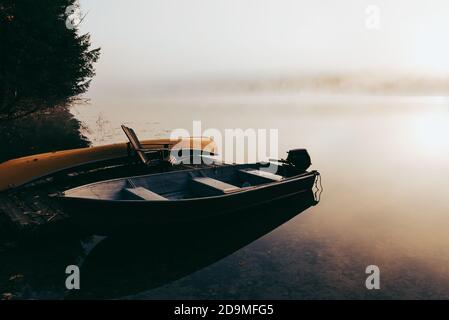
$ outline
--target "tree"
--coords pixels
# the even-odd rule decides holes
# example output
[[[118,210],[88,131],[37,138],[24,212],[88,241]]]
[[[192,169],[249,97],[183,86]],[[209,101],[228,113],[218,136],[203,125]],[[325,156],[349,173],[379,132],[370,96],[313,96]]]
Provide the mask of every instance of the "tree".
[[[8,120],[20,118],[35,112],[68,105],[78,99],[81,93],[86,92],[95,73],[93,65],[99,58],[100,49],[91,49],[90,38],[89,34],[80,35],[77,28],[67,28],[66,23],[67,16],[65,13],[68,6],[79,6],[77,0],[0,0],[0,120]]]

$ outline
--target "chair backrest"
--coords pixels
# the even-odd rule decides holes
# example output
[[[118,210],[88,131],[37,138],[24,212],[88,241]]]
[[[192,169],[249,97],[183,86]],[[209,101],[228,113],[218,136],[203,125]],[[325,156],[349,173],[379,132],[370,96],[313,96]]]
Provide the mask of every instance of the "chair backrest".
[[[148,164],[149,160],[146,155],[138,138],[133,129],[125,126],[121,124],[121,127],[128,139],[131,145],[136,152],[140,159],[144,164]]]

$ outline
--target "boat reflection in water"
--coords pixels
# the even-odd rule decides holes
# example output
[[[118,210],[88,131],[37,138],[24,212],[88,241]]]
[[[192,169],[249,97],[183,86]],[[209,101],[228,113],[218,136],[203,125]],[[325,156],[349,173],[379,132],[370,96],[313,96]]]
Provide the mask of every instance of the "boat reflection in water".
[[[318,203],[312,189],[264,205],[236,211],[231,215],[224,216],[210,221],[192,224],[180,224],[176,226],[155,227],[146,230],[144,234],[124,234],[108,237],[95,246],[86,258],[81,266],[82,283],[81,290],[77,290],[66,298],[118,298],[138,293],[159,287],[181,278],[210,265],[220,260],[268,233],[312,206]]]

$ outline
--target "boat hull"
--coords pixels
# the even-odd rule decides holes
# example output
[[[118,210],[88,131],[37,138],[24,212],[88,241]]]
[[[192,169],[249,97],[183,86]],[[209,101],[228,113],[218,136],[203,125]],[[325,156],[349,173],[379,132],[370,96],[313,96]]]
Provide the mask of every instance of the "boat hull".
[[[63,206],[69,213],[74,223],[93,233],[106,234],[117,232],[131,228],[144,227],[150,225],[180,223],[211,218],[247,207],[258,205],[312,189],[318,174],[317,172],[310,172],[286,180],[248,190],[212,197],[166,201],[122,201],[87,199],[66,197],[60,197]]]

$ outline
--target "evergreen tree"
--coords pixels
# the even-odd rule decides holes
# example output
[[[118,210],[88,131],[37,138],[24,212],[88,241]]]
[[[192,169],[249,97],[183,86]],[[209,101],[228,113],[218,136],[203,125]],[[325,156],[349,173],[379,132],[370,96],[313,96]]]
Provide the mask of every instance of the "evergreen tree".
[[[91,49],[90,38],[89,34],[80,35],[77,27],[68,29],[66,22],[68,18],[66,12],[69,6],[79,6],[76,0],[0,0],[0,120],[8,120],[23,117],[34,112],[68,105],[75,100],[88,89],[91,80],[95,73],[93,65],[99,58],[100,49]]]

